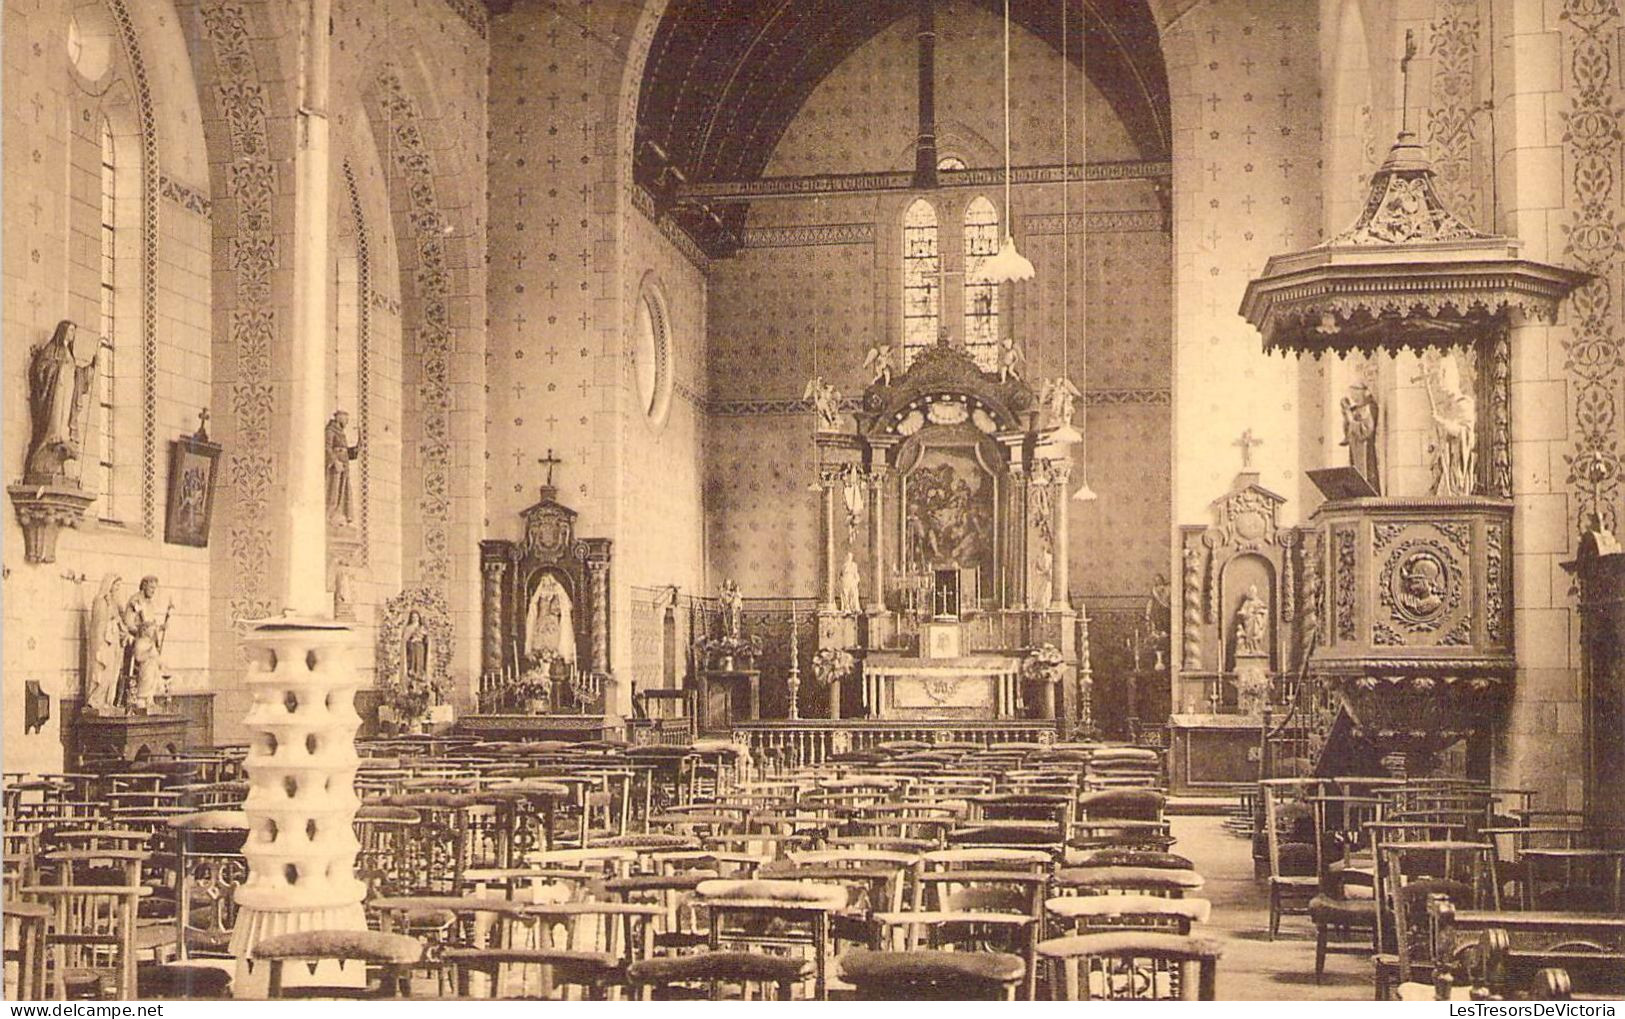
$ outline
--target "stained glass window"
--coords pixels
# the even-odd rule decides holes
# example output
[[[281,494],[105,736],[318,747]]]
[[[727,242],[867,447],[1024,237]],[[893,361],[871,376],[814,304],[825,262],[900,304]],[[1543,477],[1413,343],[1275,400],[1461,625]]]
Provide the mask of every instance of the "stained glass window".
[[[934,207],[922,197],[910,205],[905,214],[903,228],[903,368],[907,367],[918,353],[936,343],[940,320],[940,292],[941,272],[937,217]]]
[[[982,269],[985,262],[997,253],[999,245],[998,212],[986,197],[977,197],[968,206],[964,221],[965,282],[964,287],[964,333],[966,349],[984,371],[996,370],[999,333],[999,284],[984,279]]]

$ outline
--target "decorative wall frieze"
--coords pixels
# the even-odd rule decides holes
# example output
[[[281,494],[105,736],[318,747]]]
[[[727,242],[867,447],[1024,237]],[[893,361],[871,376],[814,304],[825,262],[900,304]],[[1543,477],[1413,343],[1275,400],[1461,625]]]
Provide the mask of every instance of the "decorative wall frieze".
[[[444,593],[451,580],[451,393],[450,366],[454,342],[450,304],[452,289],[444,218],[439,208],[433,163],[421,125],[419,110],[393,67],[386,67],[377,77],[378,92],[392,127],[393,173],[402,177],[409,203],[408,217],[417,256],[413,279],[419,315],[412,331],[422,370],[417,388],[419,431],[415,454],[421,477],[418,566],[421,582]]]
[[[913,171],[892,171],[888,172],[765,177],[749,180],[690,183],[679,188],[678,196],[711,202],[744,201],[765,198],[910,190],[914,187]],[[1013,184],[1039,184],[1141,180],[1161,181],[1172,177],[1172,162],[1131,160],[1014,167],[1010,178]],[[945,188],[1002,186],[1006,178],[1002,167],[939,171],[938,185]]]
[[[1143,232],[1166,232],[1172,226],[1169,217],[1159,210],[1102,210],[1086,212],[1073,212],[1066,215],[1065,226],[1061,214],[1042,214],[1019,217],[1019,232],[1024,235],[1056,235],[1066,232],[1076,235],[1088,233]]]
[[[370,467],[372,459],[371,446],[368,442],[370,427],[372,361],[371,302],[364,298],[357,301],[356,318],[357,383],[357,404],[355,411],[358,443],[363,451],[359,464],[359,545],[353,565],[361,566],[367,563],[370,544]],[[355,172],[349,160],[345,159],[342,165],[355,244],[357,294],[371,296],[370,245]]]
[[[1625,107],[1625,89],[1617,46],[1624,19],[1619,4],[1600,0],[1564,0],[1560,21],[1567,107],[1562,113],[1566,208],[1570,219],[1563,227],[1566,258],[1595,277],[1572,292],[1569,319],[1573,324],[1573,338],[1565,344],[1574,426],[1573,444],[1564,458],[1570,469],[1565,483],[1573,493],[1570,534],[1595,513],[1603,528],[1618,532],[1621,494],[1620,400],[1625,367],[1618,355],[1621,340],[1619,211],[1622,203],[1619,175],[1606,169],[1619,166],[1625,135],[1621,130]]]
[[[270,160],[266,100],[245,7],[239,0],[202,0],[198,11],[220,76],[214,89],[219,114],[226,123],[229,146],[225,191],[236,207],[235,234],[228,238],[226,256],[231,278],[226,345],[231,354],[218,369],[230,392],[228,447],[223,501],[226,553],[232,567],[228,603],[233,625],[243,634],[249,621],[268,617],[274,610],[269,590],[273,544],[271,498],[281,492],[269,425],[275,394],[263,380],[273,377],[271,355],[279,325],[271,299],[271,274],[280,262],[271,209],[278,187],[277,165]]]
[[[164,200],[174,203],[189,212],[207,218],[212,215],[212,201],[197,188],[164,175],[160,175],[159,182],[160,195]]]
[[[872,244],[875,236],[874,224],[859,222],[747,228],[745,232],[744,245],[747,249],[762,248],[853,244]]]
[[[712,416],[779,416],[811,413],[814,409],[811,400],[762,398],[756,399],[714,400],[702,406]],[[1122,389],[1090,390],[1084,400],[1090,407],[1133,405],[1167,406],[1170,402],[1172,392],[1168,389],[1149,388],[1145,389]],[[843,397],[839,403],[842,413],[852,413],[863,409],[861,400],[854,397]]]
[[[654,198],[646,188],[635,183],[629,188],[631,205],[638,212],[675,245],[689,262],[702,273],[709,273],[711,260],[690,235],[669,215],[657,214]]]

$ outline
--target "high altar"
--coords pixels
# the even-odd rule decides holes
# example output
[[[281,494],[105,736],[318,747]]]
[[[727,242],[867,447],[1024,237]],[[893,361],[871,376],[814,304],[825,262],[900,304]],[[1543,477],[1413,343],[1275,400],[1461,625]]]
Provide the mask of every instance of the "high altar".
[[[847,427],[831,388],[816,379],[810,388],[819,411],[817,492],[821,511],[818,647],[849,652],[855,665],[833,699],[840,717],[878,720],[1039,721],[1069,729],[1080,715],[1074,611],[1067,597],[1069,477],[1073,444],[1081,438],[1070,424],[1070,399],[1042,401],[1014,367],[984,372],[963,348],[945,341],[918,353],[904,373],[890,372],[890,351],[881,347],[880,367]]]

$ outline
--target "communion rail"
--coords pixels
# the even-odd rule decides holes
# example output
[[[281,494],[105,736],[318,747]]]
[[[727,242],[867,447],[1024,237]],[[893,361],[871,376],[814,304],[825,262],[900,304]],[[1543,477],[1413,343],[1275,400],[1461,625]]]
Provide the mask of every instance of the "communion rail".
[[[1054,743],[1058,735],[1054,720],[953,721],[947,720],[871,720],[786,720],[738,722],[732,726],[733,741],[748,746],[754,758],[769,768],[819,764],[838,754],[869,749],[883,743],[907,740],[928,743],[964,742],[991,745],[1014,743]]]

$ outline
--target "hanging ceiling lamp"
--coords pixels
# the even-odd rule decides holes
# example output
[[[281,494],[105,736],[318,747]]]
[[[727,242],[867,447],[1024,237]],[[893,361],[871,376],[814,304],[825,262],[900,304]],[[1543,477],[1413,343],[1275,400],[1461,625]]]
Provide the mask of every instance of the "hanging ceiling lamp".
[[[1005,205],[1004,214],[1005,236],[998,253],[983,263],[981,277],[985,281],[999,283],[1029,280],[1035,276],[1033,263],[1020,253],[1016,247],[1010,228],[1011,214],[1010,77],[1010,0],[1004,0],[1004,133]]]

